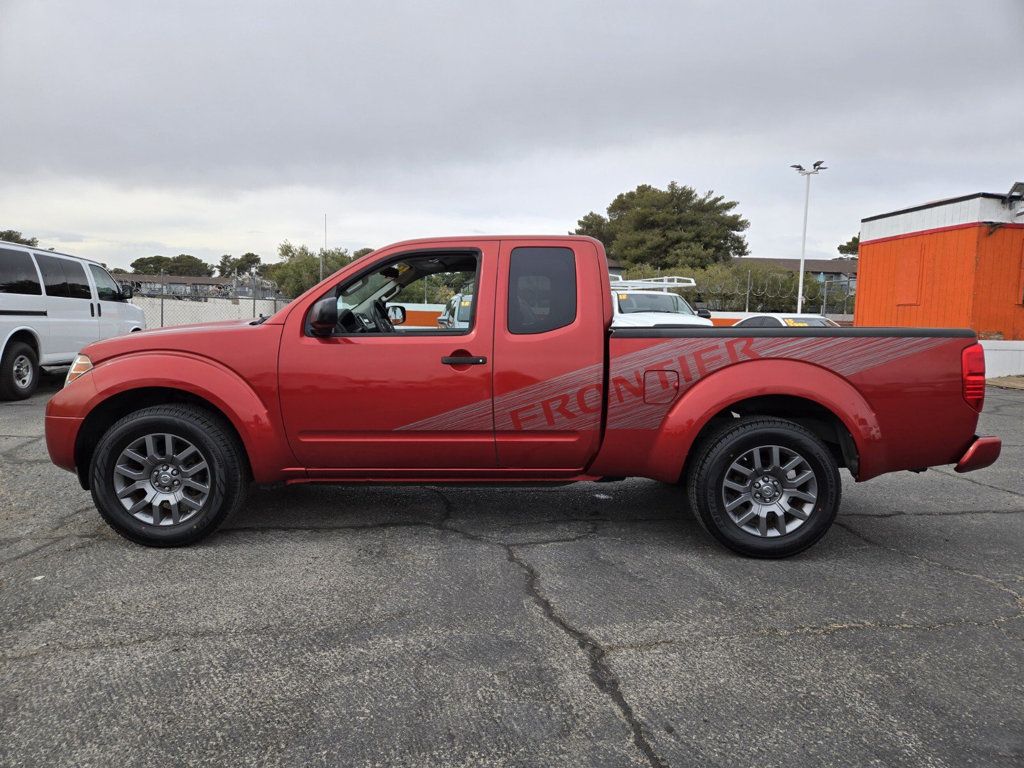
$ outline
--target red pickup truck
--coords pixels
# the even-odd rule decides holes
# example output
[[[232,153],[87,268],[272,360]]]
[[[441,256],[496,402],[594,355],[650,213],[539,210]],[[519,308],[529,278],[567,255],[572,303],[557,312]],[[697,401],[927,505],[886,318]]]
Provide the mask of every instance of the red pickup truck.
[[[603,247],[593,238],[571,237],[468,237],[409,241],[388,246],[348,265],[267,319],[152,330],[92,344],[75,360],[64,389],[47,404],[46,439],[52,462],[76,473],[110,526],[132,541],[155,546],[185,545],[211,533],[243,503],[248,484],[255,483],[553,483],[638,476],[685,485],[688,504],[706,529],[723,544],[743,554],[779,558],[808,548],[829,529],[840,504],[840,466],[862,481],[886,472],[952,464],[961,472],[988,466],[999,456],[1000,440],[974,435],[985,387],[983,351],[969,330],[854,328],[612,328],[611,286]],[[422,301],[425,282],[472,298],[467,328],[404,327],[404,302]]]

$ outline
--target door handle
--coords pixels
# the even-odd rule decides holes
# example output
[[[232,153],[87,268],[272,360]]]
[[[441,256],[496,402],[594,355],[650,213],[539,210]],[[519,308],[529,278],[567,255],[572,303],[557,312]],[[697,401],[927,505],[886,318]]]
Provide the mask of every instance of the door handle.
[[[441,359],[442,364],[449,365],[481,365],[486,364],[488,358],[481,356],[443,356]]]
[[[90,302],[90,315],[91,317],[95,317],[95,311],[94,306],[92,302]]]
[[[97,310],[99,318],[100,317],[102,317],[102,306],[98,301],[96,305],[97,306]]]

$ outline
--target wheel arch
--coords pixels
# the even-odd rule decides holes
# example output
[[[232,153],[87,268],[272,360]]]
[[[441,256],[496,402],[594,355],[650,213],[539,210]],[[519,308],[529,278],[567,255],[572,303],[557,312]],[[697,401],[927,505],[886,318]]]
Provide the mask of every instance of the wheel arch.
[[[86,414],[75,438],[75,466],[83,486],[87,484],[89,465],[96,442],[111,424],[128,413],[150,405],[177,402],[201,408],[223,420],[238,440],[251,477],[261,484],[279,479],[282,469],[293,464],[294,460],[284,442],[283,431],[275,412],[268,408],[246,380],[233,371],[214,361],[190,355],[157,352],[126,356],[99,363],[89,374],[95,386],[95,393],[82,403],[80,412]],[[173,372],[173,377],[164,372]]]
[[[237,443],[241,451],[242,459],[251,478],[252,472],[248,450],[237,427],[226,413],[208,400],[188,391],[167,387],[140,387],[119,392],[103,400],[91,410],[83,421],[76,437],[74,450],[76,473],[83,489],[89,489],[89,470],[97,442],[110,427],[124,416],[149,406],[171,404],[189,405],[203,410],[219,419]]]
[[[1,346],[0,344],[0,357],[4,353],[12,343],[23,342],[32,346],[38,359],[42,353],[40,341],[39,337],[35,330],[27,326],[21,326],[10,331]]]
[[[826,442],[841,466],[847,466],[857,479],[874,476],[884,446],[878,421],[872,408],[852,384],[834,372],[809,363],[790,360],[755,360],[727,367],[699,381],[677,400],[664,419],[651,454],[653,477],[674,482],[683,478],[698,443],[727,419],[746,416],[777,416],[803,425]]]

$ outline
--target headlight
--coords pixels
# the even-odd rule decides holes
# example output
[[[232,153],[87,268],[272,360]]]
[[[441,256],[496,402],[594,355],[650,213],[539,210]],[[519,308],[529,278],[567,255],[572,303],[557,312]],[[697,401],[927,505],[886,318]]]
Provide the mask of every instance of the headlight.
[[[72,382],[91,370],[93,365],[89,357],[85,355],[79,354],[75,358],[68,372],[64,385],[66,387]]]

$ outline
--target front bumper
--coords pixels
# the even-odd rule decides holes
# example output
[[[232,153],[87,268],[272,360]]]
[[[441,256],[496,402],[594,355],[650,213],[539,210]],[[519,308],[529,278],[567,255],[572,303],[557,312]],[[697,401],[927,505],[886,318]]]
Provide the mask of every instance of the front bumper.
[[[998,459],[1001,451],[1001,438],[989,436],[976,436],[974,440],[955,466],[955,471],[961,473],[977,470],[990,466]]]
[[[47,415],[45,419],[45,433],[47,449],[51,460],[56,466],[72,472],[76,471],[74,450],[78,433],[82,423],[82,419],[70,417],[63,417]]]

